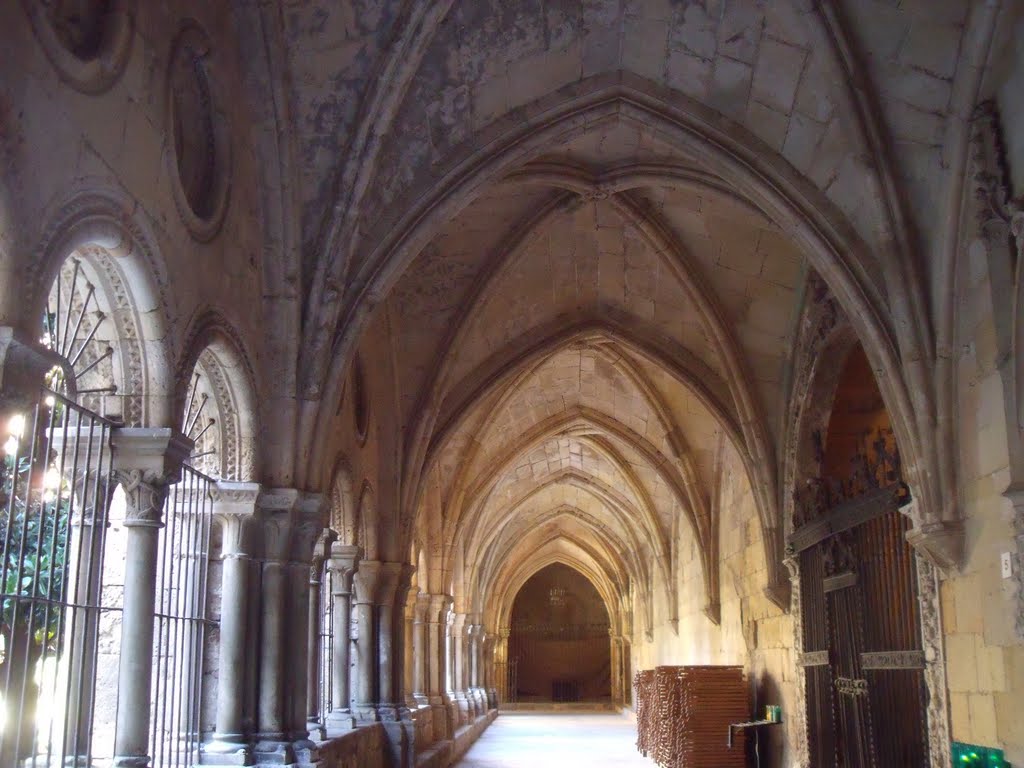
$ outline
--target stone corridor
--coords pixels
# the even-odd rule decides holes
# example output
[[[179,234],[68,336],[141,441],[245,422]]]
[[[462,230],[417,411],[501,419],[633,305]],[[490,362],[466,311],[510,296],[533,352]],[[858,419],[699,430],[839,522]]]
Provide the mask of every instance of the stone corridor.
[[[640,755],[635,749],[636,727],[632,720],[616,713],[530,713],[502,713],[456,766],[460,768],[573,768],[577,766],[588,766],[604,768],[650,768],[654,764]]]

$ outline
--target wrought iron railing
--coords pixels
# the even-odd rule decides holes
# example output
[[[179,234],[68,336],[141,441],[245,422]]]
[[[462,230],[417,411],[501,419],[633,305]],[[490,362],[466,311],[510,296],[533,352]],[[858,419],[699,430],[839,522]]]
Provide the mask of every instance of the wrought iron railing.
[[[94,748],[94,725],[107,714],[96,712],[96,682],[101,621],[115,623],[121,607],[114,590],[105,590],[105,558],[108,542],[108,512],[111,495],[109,438],[113,424],[56,393],[44,390],[30,413],[12,416],[3,428],[3,452],[0,456],[0,641],[0,691],[3,721],[0,730],[0,766],[91,764],[94,758],[109,756],[110,743]]]
[[[207,618],[207,600],[212,512],[211,479],[186,464],[182,469],[182,479],[169,489],[164,511],[165,525],[159,544],[154,649],[151,748],[154,767],[191,766],[197,763],[203,688],[203,659],[207,634],[212,623]]]

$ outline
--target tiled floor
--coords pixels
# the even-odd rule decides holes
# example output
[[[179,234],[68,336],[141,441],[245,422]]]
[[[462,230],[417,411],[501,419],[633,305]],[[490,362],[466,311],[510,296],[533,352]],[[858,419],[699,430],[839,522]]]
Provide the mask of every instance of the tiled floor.
[[[654,762],[643,757],[635,749],[636,730],[635,723],[618,714],[588,714],[532,713],[502,713],[472,747],[456,768],[654,768]]]

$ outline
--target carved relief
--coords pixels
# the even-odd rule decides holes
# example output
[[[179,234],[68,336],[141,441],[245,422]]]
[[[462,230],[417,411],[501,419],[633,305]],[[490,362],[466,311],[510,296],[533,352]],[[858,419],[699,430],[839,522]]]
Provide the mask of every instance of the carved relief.
[[[917,569],[921,624],[921,635],[925,664],[924,675],[929,695],[927,709],[929,754],[932,766],[943,768],[952,764],[950,748],[951,738],[949,727],[944,651],[939,592],[939,570],[920,555],[915,554]]]

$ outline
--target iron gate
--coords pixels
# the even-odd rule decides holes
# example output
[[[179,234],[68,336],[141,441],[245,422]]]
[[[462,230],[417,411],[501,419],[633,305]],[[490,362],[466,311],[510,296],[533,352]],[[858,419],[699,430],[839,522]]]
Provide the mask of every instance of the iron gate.
[[[797,526],[788,544],[799,557],[804,651],[798,663],[805,668],[810,764],[825,767],[871,768],[928,766],[926,713],[927,693],[924,677],[925,657],[922,649],[915,555],[905,537],[911,523],[899,510],[910,501],[908,488],[899,480],[899,456],[881,447],[875,460],[859,457],[860,468],[851,481],[841,484],[814,479],[796,496]]]
[[[108,510],[111,493],[109,440],[112,424],[56,393],[44,390],[30,414],[13,416],[6,425],[0,472],[0,533],[3,555],[0,571],[2,610],[0,678],[5,719],[0,734],[0,765],[35,764],[88,765],[93,761],[97,658],[101,617],[106,613],[120,613],[120,604],[104,598],[104,558],[107,546]]]

